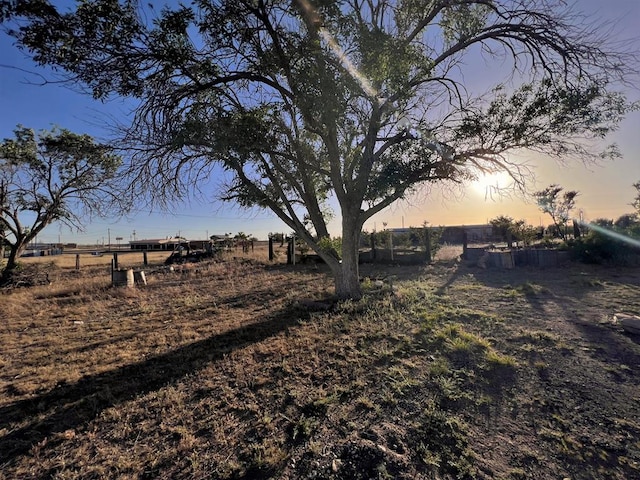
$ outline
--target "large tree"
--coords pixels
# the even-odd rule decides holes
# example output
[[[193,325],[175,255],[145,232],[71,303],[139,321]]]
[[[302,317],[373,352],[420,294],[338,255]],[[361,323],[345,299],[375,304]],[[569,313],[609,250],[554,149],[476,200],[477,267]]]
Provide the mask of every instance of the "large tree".
[[[74,11],[61,11],[45,0],[24,0],[2,11],[20,48],[31,53],[36,62],[57,67],[100,99],[115,95],[133,97],[139,102],[134,119],[123,140],[132,155],[131,173],[163,202],[207,181],[217,164],[225,167],[230,179],[222,196],[241,205],[269,208],[311,246],[333,269],[338,297],[359,297],[358,244],[364,221],[428,183],[470,180],[480,173],[506,170],[520,183],[524,169],[508,154],[527,150],[564,159],[595,160],[602,154],[584,140],[602,139],[620,120],[630,105],[610,87],[631,70],[633,59],[608,48],[607,31],[570,10],[562,0],[194,0],[190,6],[181,5],[155,10],[144,2],[108,0],[83,0]],[[508,87],[498,84],[484,95],[477,95],[464,74],[464,61],[480,59],[505,70]],[[332,250],[327,224],[333,213],[341,219],[342,252]],[[330,199],[337,201],[338,212],[329,211]],[[616,156],[615,148],[601,155]]]
[[[45,227],[56,221],[78,228],[82,226],[82,219],[86,214],[100,212],[115,200],[120,200],[112,186],[108,182],[115,174],[121,163],[121,158],[114,154],[111,147],[97,143],[89,136],[76,134],[62,128],[36,133],[30,129],[19,126],[15,131],[15,138],[3,140],[0,144],[0,240],[4,240],[9,248],[8,260],[0,276],[0,284],[9,281],[19,258],[29,243],[33,241]]]

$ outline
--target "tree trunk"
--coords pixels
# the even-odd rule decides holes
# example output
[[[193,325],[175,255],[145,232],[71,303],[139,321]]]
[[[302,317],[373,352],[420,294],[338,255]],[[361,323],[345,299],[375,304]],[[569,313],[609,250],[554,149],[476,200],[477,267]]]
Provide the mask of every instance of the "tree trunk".
[[[30,240],[29,236],[24,237],[22,236],[16,240],[14,244],[9,244],[9,255],[5,266],[0,275],[0,285],[6,285],[11,279],[13,272],[18,265],[18,259],[24,251]]]
[[[17,261],[18,255],[23,249],[19,253],[18,249],[12,246],[10,250],[8,260],[7,258],[7,263],[2,271],[2,275],[0,277],[0,285],[4,285],[8,283],[12,276],[13,272],[17,266]]]
[[[357,221],[343,217],[342,234],[342,258],[341,262],[334,271],[336,294],[340,299],[358,299],[362,297],[362,293],[359,278],[359,249],[360,229]]]

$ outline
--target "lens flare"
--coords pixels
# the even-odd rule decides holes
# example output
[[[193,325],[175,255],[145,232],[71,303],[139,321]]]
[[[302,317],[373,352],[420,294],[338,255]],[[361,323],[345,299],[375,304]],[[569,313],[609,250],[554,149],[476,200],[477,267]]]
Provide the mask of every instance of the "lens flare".
[[[590,223],[583,222],[575,221],[580,223],[580,225],[585,226],[590,229],[624,243],[628,244],[637,248],[640,248],[640,240],[635,239],[619,233],[614,231],[609,230],[598,225]]]
[[[324,27],[320,27],[319,33],[326,42],[329,47],[338,58],[345,69],[360,85],[363,90],[370,98],[378,98],[378,93],[371,83],[357,68],[352,62],[341,47],[335,40],[331,34]]]
[[[358,82],[365,94],[372,98],[382,101],[378,98],[378,93],[371,83],[358,69],[353,63],[332,35],[322,24],[323,23],[318,13],[310,3],[306,0],[298,0],[297,2],[301,7],[305,14],[313,25],[318,29],[318,33],[338,59],[347,72]]]

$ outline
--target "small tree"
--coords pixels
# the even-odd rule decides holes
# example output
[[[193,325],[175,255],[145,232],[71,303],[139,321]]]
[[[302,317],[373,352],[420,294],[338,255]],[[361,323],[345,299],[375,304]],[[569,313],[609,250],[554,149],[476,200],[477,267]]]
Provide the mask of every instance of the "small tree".
[[[614,225],[618,230],[624,231],[634,226],[638,223],[638,219],[636,214],[631,213],[629,214],[624,214],[619,217],[615,220]]]
[[[567,191],[563,192],[564,188],[556,184],[553,184],[543,190],[534,193],[533,195],[536,200],[541,211],[550,215],[559,234],[562,239],[566,241],[566,229],[570,214],[575,206],[575,199],[580,193],[576,191]]]
[[[8,282],[17,265],[17,260],[32,240],[47,226],[54,222],[59,221],[73,228],[81,228],[83,215],[102,212],[109,205],[118,200],[118,196],[106,182],[115,175],[121,163],[120,157],[112,153],[112,148],[94,142],[91,136],[76,134],[64,129],[55,129],[38,133],[19,125],[15,131],[15,138],[3,140],[0,146],[0,232],[9,251],[8,260],[0,277],[0,284]]]
[[[530,246],[537,237],[538,235],[539,229],[533,226],[526,223],[526,221],[521,219],[522,220],[515,221],[512,229],[513,235],[516,241],[521,241],[525,247]]]
[[[613,220],[605,218],[599,218],[592,221],[591,224],[605,228],[610,229],[612,229],[614,224]]]
[[[514,232],[515,224],[514,219],[508,216],[502,215],[488,221],[492,226],[492,228],[494,235],[500,237],[501,240],[510,243],[510,238]]]
[[[429,246],[430,250],[427,254],[429,260],[433,259],[442,246],[440,242],[441,237],[445,227],[429,227],[427,221],[424,221],[420,227],[410,227],[410,235],[413,242],[421,246]],[[428,236],[428,242],[427,239],[427,234]]]
[[[636,190],[636,195],[631,205],[635,209],[636,215],[640,216],[640,181],[637,182],[633,184],[633,186]]]

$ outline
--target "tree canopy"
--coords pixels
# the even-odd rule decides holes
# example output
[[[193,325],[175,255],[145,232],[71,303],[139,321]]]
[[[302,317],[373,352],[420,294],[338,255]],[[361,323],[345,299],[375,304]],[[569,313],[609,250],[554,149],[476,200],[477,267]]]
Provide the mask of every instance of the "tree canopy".
[[[553,221],[556,229],[561,238],[566,239],[566,231],[568,222],[571,217],[571,212],[575,207],[575,199],[580,193],[576,191],[563,191],[564,188],[556,184],[552,184],[544,189],[533,194],[537,201],[539,207],[542,212],[549,214]]]
[[[586,162],[619,155],[615,147],[597,150],[588,141],[604,139],[632,106],[612,88],[633,69],[634,58],[609,46],[605,32],[558,0],[335,0],[199,0],[158,10],[132,0],[83,0],[71,11],[62,11],[45,0],[25,0],[1,12],[19,47],[31,53],[36,62],[61,68],[69,80],[89,89],[96,99],[116,95],[134,97],[140,105],[120,144],[129,149],[132,178],[142,181],[159,201],[175,198],[209,178],[215,165],[222,165],[230,175],[221,198],[271,210],[320,254],[333,270],[339,297],[359,297],[357,248],[364,221],[428,183],[470,180],[482,172],[508,171],[521,184],[526,168],[509,154],[529,150],[564,160],[574,157]],[[483,96],[475,93],[461,73],[464,60],[479,56],[492,65],[508,63],[506,78]],[[342,250],[340,256],[320,240],[329,236],[328,221],[336,213],[341,220]],[[336,199],[339,212],[330,212],[331,198]]]
[[[7,281],[16,265],[17,258],[45,227],[56,221],[75,228],[81,228],[83,217],[87,214],[102,212],[118,198],[112,186],[106,182],[115,175],[122,159],[114,153],[111,147],[97,143],[88,135],[76,134],[64,129],[56,129],[36,133],[30,129],[18,125],[14,138],[3,140],[0,144],[0,229],[1,239],[10,248],[9,259],[4,268],[1,282]]]
[[[637,182],[633,184],[633,186],[636,190],[636,194],[633,201],[631,205],[634,209],[636,214],[640,217],[640,181]]]

